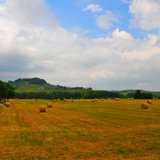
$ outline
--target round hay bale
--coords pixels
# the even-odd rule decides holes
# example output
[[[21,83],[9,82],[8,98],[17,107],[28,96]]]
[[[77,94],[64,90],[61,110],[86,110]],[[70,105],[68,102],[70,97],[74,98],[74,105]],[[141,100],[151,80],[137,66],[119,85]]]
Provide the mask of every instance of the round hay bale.
[[[10,102],[6,102],[6,107],[9,107],[10,106]]]
[[[144,103],[141,105],[142,109],[148,109],[149,106],[147,106],[149,105]]]
[[[152,101],[150,100],[147,101],[148,104],[152,104]]]
[[[48,103],[47,106],[48,108],[52,108],[52,104],[50,103]]]
[[[41,113],[42,112],[46,112],[46,107],[47,106],[41,105],[39,109]]]
[[[53,103],[57,101],[56,100],[52,100]]]

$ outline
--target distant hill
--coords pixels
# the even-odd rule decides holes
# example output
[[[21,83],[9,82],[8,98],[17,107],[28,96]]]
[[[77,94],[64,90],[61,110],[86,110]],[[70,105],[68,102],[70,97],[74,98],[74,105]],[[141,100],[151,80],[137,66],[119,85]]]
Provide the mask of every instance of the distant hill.
[[[74,91],[78,92],[82,92],[88,90],[92,90],[92,88],[75,87],[69,87],[57,85],[53,85],[48,83],[43,79],[41,79],[36,77],[34,78],[26,78],[18,79],[14,81],[9,81],[7,82],[14,86],[15,90],[17,93],[28,92],[46,92],[50,93],[49,92],[57,91],[61,91],[64,92],[62,91],[76,92]]]

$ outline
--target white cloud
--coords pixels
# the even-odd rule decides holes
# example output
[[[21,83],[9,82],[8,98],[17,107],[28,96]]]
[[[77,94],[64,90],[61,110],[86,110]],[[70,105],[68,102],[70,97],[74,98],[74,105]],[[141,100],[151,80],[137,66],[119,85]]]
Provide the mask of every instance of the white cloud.
[[[94,80],[98,79],[98,78],[102,79],[102,78],[106,79],[107,77],[107,79],[112,77],[110,76],[114,76],[114,73],[113,72],[106,70],[108,69],[104,69],[102,70],[94,71],[90,73],[89,72],[89,77]]]
[[[128,40],[133,38],[128,32],[124,31],[119,31],[119,29],[116,29],[115,32],[114,30],[112,34],[113,38],[117,38],[126,39],[127,40],[128,38]]]
[[[130,12],[133,16],[133,20],[132,18],[131,23],[134,27],[145,29],[143,30],[149,30],[157,28],[160,28],[160,20],[159,22],[160,16],[160,1],[158,0],[133,0],[133,1],[130,5]]]
[[[1,11],[2,11],[0,15],[2,17],[7,18],[13,21],[17,21],[15,22],[18,23],[26,24],[26,23],[43,25],[47,23],[51,22],[50,20],[51,14],[48,10],[48,9],[47,5],[46,7],[42,0],[33,0],[29,3],[28,1],[24,0],[13,0],[15,1],[10,0],[6,0],[6,2],[1,5]],[[52,24],[54,22],[55,24],[55,21],[52,21]]]
[[[84,7],[83,11],[88,11],[89,10],[94,13],[95,12],[100,12],[104,10],[98,5],[96,4],[92,4],[88,5],[85,9]]]
[[[36,77],[44,78],[50,82],[63,85],[74,86],[94,87],[98,89],[115,89],[136,88],[141,84],[145,83],[145,86],[141,85],[142,89],[160,90],[159,74],[160,66],[159,64],[160,60],[160,33],[157,35],[149,34],[147,39],[143,40],[135,39],[127,32],[119,29],[114,30],[111,37],[101,37],[94,39],[83,38],[74,33],[69,32],[63,28],[57,25],[56,21],[52,16],[45,5],[42,0],[31,0],[33,1],[24,0],[20,2],[22,0],[9,0],[5,3],[0,5],[0,78],[3,80],[13,79],[25,77]],[[22,9],[26,6],[28,6],[26,9]],[[38,19],[35,23],[34,19]],[[13,13],[14,9],[17,12]]]
[[[110,11],[106,11],[106,14],[98,16],[96,20],[98,26],[103,29],[108,30],[109,28],[113,26],[113,22],[117,22],[118,20],[116,16]]]

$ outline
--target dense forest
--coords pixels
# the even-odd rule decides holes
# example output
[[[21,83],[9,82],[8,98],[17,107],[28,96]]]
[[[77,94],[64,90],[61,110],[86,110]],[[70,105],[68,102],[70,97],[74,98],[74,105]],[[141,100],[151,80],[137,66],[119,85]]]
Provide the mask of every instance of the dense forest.
[[[15,97],[17,98],[24,99],[29,99],[33,98],[40,99],[71,99],[69,98],[75,99],[79,99],[81,98],[86,99],[103,98],[126,98],[143,99],[151,99],[153,98],[153,94],[151,92],[141,93],[140,89],[139,91],[138,89],[135,93],[131,94],[124,95],[117,92],[105,91],[91,90],[87,90],[89,91],[81,92],[71,92],[63,91],[65,92],[55,91],[50,93],[42,92],[30,92],[16,93]]]
[[[74,99],[78,99],[82,98],[86,99],[101,98],[120,98],[121,96],[120,94],[116,92],[102,91],[97,91],[89,90],[85,92],[71,92],[63,91],[65,92],[55,91],[50,93],[42,92],[30,92],[16,93],[15,98],[26,99],[36,98],[37,99],[70,99],[70,98]]]

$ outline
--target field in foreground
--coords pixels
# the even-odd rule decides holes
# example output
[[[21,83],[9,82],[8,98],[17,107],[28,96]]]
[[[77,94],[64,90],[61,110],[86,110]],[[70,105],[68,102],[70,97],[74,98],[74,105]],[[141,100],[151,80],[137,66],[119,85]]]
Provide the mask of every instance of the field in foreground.
[[[53,160],[51,159],[60,160],[121,160],[125,159],[136,160],[160,160],[160,100],[154,100],[148,110],[141,109],[141,103],[146,102],[146,100],[122,100],[118,101],[112,100],[99,101],[94,103],[89,100],[77,100],[73,102],[69,100],[64,102],[58,101],[53,104],[53,108],[48,108],[46,113],[40,113],[39,108],[40,104],[46,104],[52,101],[40,100],[36,103],[35,100],[11,100],[11,105],[9,108],[0,105],[0,160],[32,160],[36,159],[43,160]]]

